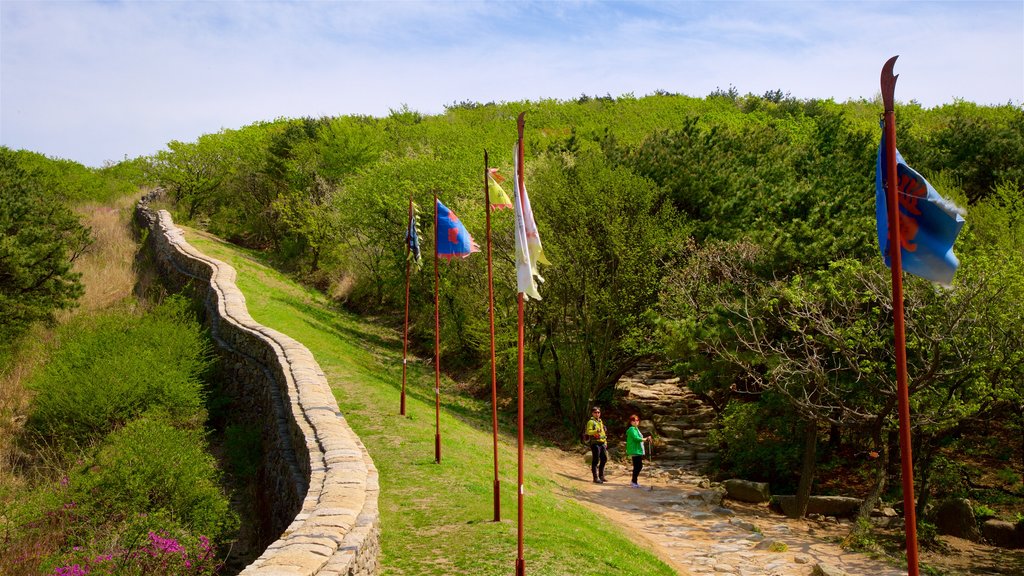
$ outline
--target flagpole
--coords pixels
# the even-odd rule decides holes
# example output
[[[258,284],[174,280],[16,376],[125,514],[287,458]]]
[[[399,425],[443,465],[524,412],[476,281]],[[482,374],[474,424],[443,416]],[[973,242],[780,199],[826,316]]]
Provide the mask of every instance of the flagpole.
[[[410,286],[411,260],[411,247],[407,242],[407,251],[406,249],[407,258],[405,292],[405,313],[403,337],[402,383],[400,405],[400,415],[406,415],[406,396],[407,360],[408,338]],[[408,218],[409,226],[414,226],[413,219],[413,201],[412,196],[410,193],[409,204],[409,211]]]
[[[491,225],[491,210],[488,179],[489,169],[488,152],[484,149],[484,182],[486,226],[487,257],[489,308],[490,349],[491,356],[492,396],[493,461],[494,472],[493,491],[493,521],[500,522],[500,489],[498,455],[497,383],[496,378],[496,361],[494,315],[494,304]]]
[[[888,213],[889,251],[893,293],[894,341],[896,360],[902,479],[908,571],[908,576],[919,576],[916,528],[916,505],[913,482],[909,399],[906,356],[904,305],[902,278],[901,237],[898,196],[896,149],[896,132],[894,108],[894,93],[897,76],[892,74],[897,55],[887,61],[883,67],[880,80],[884,111],[884,134],[886,145],[884,151],[886,162],[886,190]]]
[[[434,204],[434,268],[435,284],[434,289],[435,335],[435,463],[441,463],[441,439],[439,422],[440,404],[440,343],[439,320],[439,295],[438,240],[438,229],[439,225],[437,204],[438,204],[436,190],[433,194]]]
[[[517,341],[517,365],[518,369],[517,390],[518,419],[517,423],[518,435],[518,447],[517,451],[518,459],[518,514],[516,576],[525,576],[523,524],[524,514],[524,362],[524,292],[518,292],[517,299],[518,332]],[[521,112],[517,119],[518,142],[516,159],[518,170],[517,188],[516,192],[519,196],[519,206],[525,206],[524,195],[524,150],[523,135],[525,122],[524,118],[525,112]]]

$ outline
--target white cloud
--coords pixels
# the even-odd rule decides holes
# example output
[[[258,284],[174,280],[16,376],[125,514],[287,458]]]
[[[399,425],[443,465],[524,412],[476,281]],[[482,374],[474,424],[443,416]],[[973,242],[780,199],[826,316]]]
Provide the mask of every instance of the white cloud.
[[[502,101],[631,93],[640,96],[660,89],[700,96],[734,85],[741,93],[780,89],[799,98],[871,98],[877,90],[881,64],[899,53],[897,98],[935,105],[961,98],[987,104],[1024,101],[1024,6],[1019,2],[723,2],[499,2],[56,2],[0,1],[0,144],[93,164],[156,152],[172,139],[193,140],[201,134],[273,118],[357,113],[381,115],[404,104],[431,114],[456,101]]]

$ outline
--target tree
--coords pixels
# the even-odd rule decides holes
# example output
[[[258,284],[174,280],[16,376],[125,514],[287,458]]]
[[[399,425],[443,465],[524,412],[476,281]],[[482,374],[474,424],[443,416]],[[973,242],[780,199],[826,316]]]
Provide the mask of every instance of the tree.
[[[686,266],[671,277],[662,301],[663,324],[672,329],[672,338],[684,341],[673,346],[711,359],[704,364],[719,371],[718,380],[704,376],[704,381],[755,395],[770,391],[787,399],[795,416],[805,422],[804,452],[797,507],[803,510],[813,482],[819,426],[831,425],[869,438],[878,453],[885,451],[883,430],[895,426],[896,391],[892,333],[892,310],[888,271],[876,261],[839,260],[823,271],[768,281],[754,274],[758,252],[752,248],[733,250],[734,244],[719,244],[695,251]],[[1000,258],[980,251],[962,265],[953,290],[941,290],[924,281],[909,276],[904,280],[909,387],[914,407],[914,432],[922,445],[936,447],[962,431],[965,422],[987,419],[1009,394],[1018,399],[1024,360],[1020,351],[1024,338],[1024,326],[1016,303],[1024,296],[1024,271],[1015,252]],[[915,456],[923,485],[922,498],[927,499],[927,476],[936,452],[927,450]],[[879,472],[870,495],[877,499],[886,480]]]
[[[551,410],[578,429],[586,420],[591,402],[610,400],[615,382],[648,349],[649,311],[654,307],[667,256],[682,233],[671,205],[657,202],[660,196],[654,184],[621,168],[609,168],[595,146],[573,154],[568,152],[541,162],[530,186],[544,193],[535,195],[534,208],[553,270],[540,290],[544,301],[530,307],[530,343]]]
[[[0,230],[0,337],[6,341],[23,333],[34,321],[52,320],[55,310],[72,308],[83,292],[78,273],[72,271],[73,261],[84,252],[91,243],[90,231],[81,225],[69,207],[50,191],[42,188],[37,178],[20,168],[15,154],[4,147],[0,152]]]

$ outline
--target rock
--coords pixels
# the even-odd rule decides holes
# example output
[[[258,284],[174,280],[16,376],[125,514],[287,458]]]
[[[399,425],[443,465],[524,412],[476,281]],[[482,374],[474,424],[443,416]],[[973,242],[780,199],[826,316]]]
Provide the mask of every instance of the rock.
[[[710,487],[702,490],[687,493],[685,499],[689,501],[699,501],[708,506],[715,507],[721,507],[725,493],[724,488],[718,487]]]
[[[1003,548],[1024,548],[1024,532],[1017,526],[1010,522],[994,519],[989,519],[982,524],[981,528],[981,532],[985,539],[995,546]]]
[[[958,498],[945,500],[938,505],[931,516],[939,534],[952,536],[969,540],[973,542],[978,542],[982,539],[971,504],[967,499]]]
[[[729,523],[741,529],[746,530],[752,532],[756,531],[756,526],[752,523],[748,521],[736,518],[731,518]]]
[[[851,517],[855,515],[861,504],[861,499],[841,496],[811,496],[808,503],[807,515],[815,514],[836,517]],[[796,497],[792,495],[774,495],[771,500],[772,509],[792,517],[796,507]]]
[[[820,563],[815,565],[810,576],[849,576],[847,573],[833,566],[824,563]]]
[[[727,497],[731,499],[743,502],[757,503],[768,502],[771,498],[768,483],[751,481],[739,479],[728,479],[723,482],[726,492]]]
[[[877,517],[894,518],[900,516],[895,509],[891,507],[884,507],[880,509],[875,509],[871,511],[870,515],[873,517]]]
[[[893,528],[901,526],[904,524],[903,520],[897,517],[873,516],[869,519],[871,524],[879,528]]]

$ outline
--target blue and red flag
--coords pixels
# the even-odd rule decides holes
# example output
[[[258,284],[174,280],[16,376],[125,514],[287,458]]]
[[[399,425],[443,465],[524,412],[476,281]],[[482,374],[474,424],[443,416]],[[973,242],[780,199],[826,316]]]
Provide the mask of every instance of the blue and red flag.
[[[480,251],[480,249],[458,217],[439,200],[436,200],[437,222],[437,237],[436,252],[437,256],[448,259],[455,257],[466,257],[471,253]]]
[[[901,239],[901,254],[902,268],[909,273],[947,286],[951,284],[959,262],[952,250],[956,237],[964,224],[963,211],[954,204],[944,198],[918,173],[909,167],[897,149],[897,193]],[[891,268],[887,204],[884,178],[886,174],[885,138],[884,130],[876,165],[876,215],[879,244],[885,264]]]

